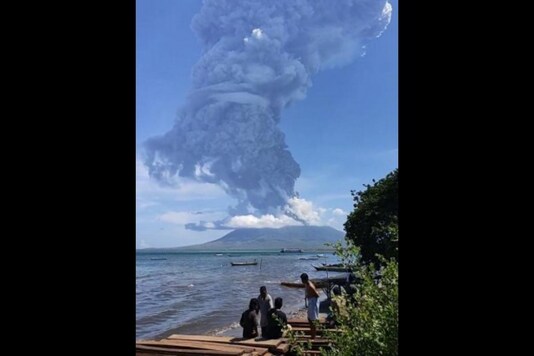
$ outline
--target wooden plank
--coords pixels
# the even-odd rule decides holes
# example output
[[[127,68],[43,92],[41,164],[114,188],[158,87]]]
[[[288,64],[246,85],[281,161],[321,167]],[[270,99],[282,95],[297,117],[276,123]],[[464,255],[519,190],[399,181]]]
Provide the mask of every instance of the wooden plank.
[[[266,348],[275,347],[287,340],[282,338],[276,339],[247,339],[232,337],[214,336],[194,335],[190,335],[174,334],[167,337],[167,339],[188,340],[208,342],[212,342],[227,343],[258,347],[262,347]]]
[[[201,342],[185,340],[163,340],[157,341],[156,340],[140,342],[138,344],[150,346],[160,346],[164,347],[168,346],[175,347],[193,349],[200,349],[220,351],[227,351],[231,352],[234,351],[251,352],[255,350],[251,347],[246,348],[242,346],[219,343],[215,343]]]
[[[160,353],[153,351],[145,352],[147,351],[143,352],[138,351],[135,355],[138,356],[169,356],[169,354],[167,353]],[[175,355],[179,355],[176,353],[172,354]],[[199,355],[197,354],[195,354],[195,356]]]
[[[212,342],[200,341],[169,339],[161,339],[160,342],[166,343],[172,345],[178,345],[183,343],[187,343],[189,345],[194,346],[198,346],[198,348],[202,348],[204,346],[209,346],[213,348],[219,348],[223,347],[225,348],[240,349],[246,352],[251,353],[255,353],[259,355],[262,355],[268,352],[268,348],[256,347],[238,344],[232,343],[220,343]],[[155,340],[147,340],[150,342]],[[144,344],[147,341],[143,341]]]
[[[309,324],[309,321],[306,319],[289,319],[288,322],[288,324]],[[326,318],[322,317],[321,317],[318,319],[320,323],[326,323]]]
[[[179,350],[177,349],[170,352],[165,352],[165,353],[154,351],[137,351],[135,355],[138,356],[194,356],[205,355],[207,354],[202,352],[200,353],[197,352],[198,350]],[[222,354],[218,353],[216,354],[210,356],[222,356]],[[246,356],[246,354],[244,354],[240,356]],[[201,351],[207,351],[205,350],[200,350]],[[188,352],[191,351],[193,352]]]
[[[299,343],[304,343],[311,342],[312,345],[326,345],[333,341],[329,340],[331,339],[320,338],[310,339],[309,337],[307,338],[298,338],[297,341]]]
[[[290,347],[290,344],[288,343],[283,343],[279,345],[273,351],[278,354],[284,354],[288,352]]]
[[[243,339],[239,338],[231,342],[237,344],[251,346],[267,347],[269,348],[276,347],[282,343],[287,341],[288,340],[283,338],[275,339],[268,339],[264,340],[262,339],[257,340],[253,339]]]
[[[191,335],[177,334],[173,334],[169,336],[165,339],[171,339],[192,340],[200,341],[213,342],[219,342],[228,343],[237,338],[233,337],[225,336],[219,336],[197,335]]]
[[[239,356],[243,354],[243,351],[238,351],[230,352],[224,351],[204,350],[184,349],[178,348],[164,347],[160,347],[140,345],[136,345],[136,352],[141,351],[147,353],[151,353],[153,352],[164,355],[183,355],[187,356],[206,355],[227,356]]]
[[[308,327],[293,327],[292,330],[296,333],[304,333],[304,335],[310,335],[311,333],[311,329]],[[329,332],[336,333],[341,332],[341,330],[337,329],[327,329],[317,328],[316,332],[318,336],[319,335],[323,335],[325,332]]]

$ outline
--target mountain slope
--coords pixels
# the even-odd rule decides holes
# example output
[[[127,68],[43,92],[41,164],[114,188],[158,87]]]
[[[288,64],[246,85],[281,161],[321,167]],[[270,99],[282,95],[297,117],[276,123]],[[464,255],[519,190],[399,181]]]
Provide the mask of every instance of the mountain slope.
[[[218,239],[207,243],[179,248],[181,250],[185,249],[206,250],[241,249],[271,249],[294,248],[300,248],[304,250],[319,249],[326,248],[323,243],[330,242],[335,242],[344,238],[345,233],[327,226],[289,226],[276,229],[272,228],[250,229],[237,229]]]

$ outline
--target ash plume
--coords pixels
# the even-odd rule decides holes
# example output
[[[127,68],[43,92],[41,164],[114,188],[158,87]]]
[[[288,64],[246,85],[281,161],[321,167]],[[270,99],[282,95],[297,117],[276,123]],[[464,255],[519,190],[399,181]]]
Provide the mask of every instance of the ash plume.
[[[295,181],[300,175],[300,168],[288,149],[284,135],[278,127],[282,110],[295,101],[303,99],[312,83],[311,78],[318,71],[347,64],[363,53],[367,42],[379,36],[386,29],[391,17],[391,5],[384,0],[205,0],[201,11],[193,18],[192,28],[203,43],[203,55],[192,70],[192,87],[185,105],[171,130],[161,136],[149,139],[145,144],[145,161],[151,176],[164,183],[177,176],[220,185],[229,195],[237,199],[238,204],[230,210],[230,215],[263,214],[283,213],[294,194]]]

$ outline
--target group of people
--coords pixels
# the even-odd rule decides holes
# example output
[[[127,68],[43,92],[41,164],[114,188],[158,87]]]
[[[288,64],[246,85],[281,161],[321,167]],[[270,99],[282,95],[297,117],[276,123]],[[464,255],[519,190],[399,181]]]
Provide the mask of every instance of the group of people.
[[[283,331],[287,324],[287,317],[285,313],[280,310],[283,304],[283,299],[278,297],[273,301],[272,297],[268,294],[265,286],[261,286],[259,298],[253,298],[250,300],[249,307],[245,312],[243,312],[240,320],[240,324],[243,328],[243,338],[252,338],[260,336],[258,330],[258,326],[261,326],[261,336],[266,339],[269,339],[282,337]]]
[[[261,337],[266,339],[279,338],[284,336],[286,330],[291,329],[287,322],[287,317],[285,313],[280,310],[283,305],[283,299],[280,297],[275,298],[273,303],[272,297],[268,294],[265,286],[261,286],[259,298],[252,298],[249,304],[249,308],[243,312],[240,320],[240,324],[243,329],[243,338],[252,338],[259,337],[258,326],[261,326]],[[310,324],[311,338],[314,339],[316,334],[316,328],[315,324],[319,317],[319,294],[315,286],[309,279],[308,274],[304,273],[300,276],[302,282],[305,286],[305,297],[307,302],[308,312],[308,320]]]

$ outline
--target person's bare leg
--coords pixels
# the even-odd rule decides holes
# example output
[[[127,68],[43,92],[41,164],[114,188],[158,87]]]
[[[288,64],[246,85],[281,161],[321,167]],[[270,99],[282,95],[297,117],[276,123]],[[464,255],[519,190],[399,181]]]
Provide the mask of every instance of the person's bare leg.
[[[316,335],[316,326],[314,321],[310,320],[309,319],[311,335],[311,339],[315,339]]]

